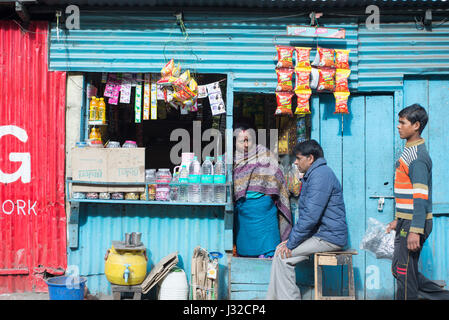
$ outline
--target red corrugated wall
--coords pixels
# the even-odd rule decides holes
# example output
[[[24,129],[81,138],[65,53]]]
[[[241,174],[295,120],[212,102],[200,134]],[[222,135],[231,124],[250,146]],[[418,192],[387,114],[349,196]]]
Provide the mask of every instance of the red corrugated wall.
[[[45,272],[56,274],[63,273],[67,263],[66,242],[66,217],[64,203],[65,137],[65,114],[66,76],[65,72],[48,72],[48,22],[32,22],[25,33],[15,21],[0,21],[0,219],[0,293],[32,291],[39,292],[48,290],[43,278]]]

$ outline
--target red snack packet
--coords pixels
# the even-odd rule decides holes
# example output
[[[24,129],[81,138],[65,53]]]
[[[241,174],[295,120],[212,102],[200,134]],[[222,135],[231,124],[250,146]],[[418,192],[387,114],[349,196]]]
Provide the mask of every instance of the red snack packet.
[[[310,90],[310,81],[311,67],[307,67],[309,68],[296,68],[295,71],[295,78],[296,78],[294,91],[301,90]]]
[[[291,108],[293,93],[291,92],[276,92],[277,106],[275,113],[275,116],[282,115],[286,115],[293,116],[293,114]]]
[[[335,50],[335,64],[337,69],[349,69],[349,56],[350,50],[336,49]]]
[[[295,47],[295,54],[296,64],[296,68],[306,67],[310,67],[310,52],[311,48],[301,47]]]
[[[278,84],[275,91],[280,92],[285,92],[292,91],[293,89],[292,84],[292,80],[294,69],[290,69],[283,68],[279,69],[276,69],[277,76],[278,80]]]
[[[319,71],[319,80],[317,88],[317,91],[328,91],[333,92],[335,88],[335,78],[334,80],[335,73],[335,69],[331,68],[321,68],[317,71]]]
[[[276,46],[276,47],[278,54],[278,62],[276,66],[276,68],[293,68],[293,55],[294,47],[282,46]]]
[[[335,92],[349,92],[348,83],[348,78],[350,74],[350,69],[336,69],[335,80],[336,85],[335,90]]]
[[[297,96],[297,106],[294,114],[311,114],[309,101],[311,94],[311,90],[297,90],[299,91],[295,91],[295,92]]]
[[[314,66],[325,67],[335,67],[334,50],[335,49],[331,49],[318,47],[317,52],[317,54],[313,63]]]
[[[350,93],[348,92],[334,92],[334,96],[336,101],[336,105],[334,114],[349,114],[348,107],[348,100]]]

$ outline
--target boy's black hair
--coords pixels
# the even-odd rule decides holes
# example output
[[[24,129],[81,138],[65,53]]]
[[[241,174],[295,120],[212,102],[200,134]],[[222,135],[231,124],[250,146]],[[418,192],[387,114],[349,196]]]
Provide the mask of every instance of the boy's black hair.
[[[414,104],[409,106],[401,110],[398,114],[399,117],[401,117],[405,118],[413,124],[417,122],[421,123],[420,124],[419,133],[421,134],[425,127],[428,121],[428,115],[425,109],[419,104]]]
[[[319,158],[324,157],[324,153],[322,148],[317,141],[313,140],[307,140],[297,144],[294,149],[294,154],[296,155],[299,153],[304,156],[313,155],[314,157],[314,161],[318,159]]]

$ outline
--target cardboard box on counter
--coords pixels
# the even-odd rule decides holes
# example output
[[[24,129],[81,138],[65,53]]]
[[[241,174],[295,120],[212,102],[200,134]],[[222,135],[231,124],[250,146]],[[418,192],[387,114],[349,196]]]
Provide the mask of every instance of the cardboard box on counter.
[[[72,180],[77,181],[126,183],[133,182],[145,182],[145,148],[93,148],[87,147],[85,148],[73,148],[71,160],[72,176]],[[145,192],[145,186],[125,186],[72,184],[72,192]]]

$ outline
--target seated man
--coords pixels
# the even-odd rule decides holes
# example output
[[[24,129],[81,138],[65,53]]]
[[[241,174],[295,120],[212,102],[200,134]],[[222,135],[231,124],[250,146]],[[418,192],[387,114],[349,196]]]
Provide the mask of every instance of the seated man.
[[[295,148],[296,159],[295,164],[304,175],[302,179],[302,187],[298,203],[299,217],[289,236],[288,240],[282,242],[277,246],[271,269],[270,281],[266,298],[270,300],[301,300],[301,294],[296,282],[295,267],[297,263],[307,259],[309,255],[317,252],[336,251],[340,250],[346,245],[348,235],[345,210],[341,185],[334,173],[326,164],[321,146],[314,140],[310,140],[298,144]]]

